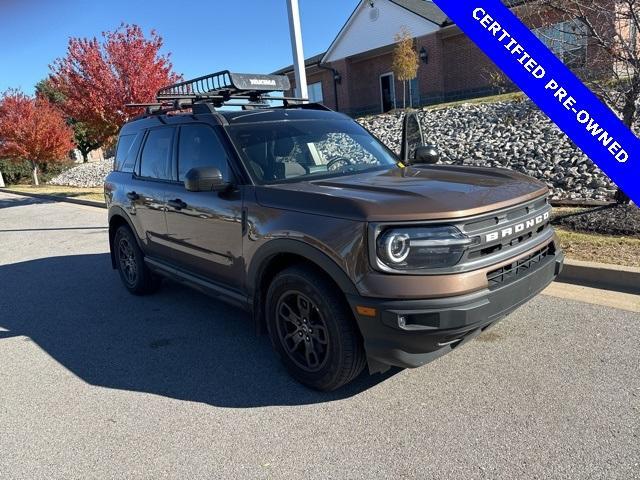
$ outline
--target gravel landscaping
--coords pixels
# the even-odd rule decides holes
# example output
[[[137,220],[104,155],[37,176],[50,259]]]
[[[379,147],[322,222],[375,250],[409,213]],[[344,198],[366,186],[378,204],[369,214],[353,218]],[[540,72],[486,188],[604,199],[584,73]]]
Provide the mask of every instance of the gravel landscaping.
[[[491,103],[476,103],[458,104],[443,108],[433,108],[419,112],[427,142],[438,145],[443,163],[508,168],[516,170],[544,181],[551,188],[553,200],[612,200],[616,187],[530,100],[510,100]],[[113,159],[78,165],[53,178],[48,184],[81,187],[92,187],[101,186],[105,177],[111,170]],[[402,113],[393,113],[360,118],[358,121],[371,131],[396,152],[400,151]]]
[[[464,104],[443,108],[431,109],[419,112],[426,142],[437,145],[444,163],[509,168],[532,176],[546,182],[552,192],[552,199],[571,199],[612,200],[616,186],[529,100],[512,100],[494,103]],[[360,118],[360,122],[396,152],[400,152],[402,113],[393,113]]]
[[[109,158],[101,161],[92,162],[80,164],[65,171],[59,175],[51,179],[47,184],[54,185],[77,187],[102,187],[106,176],[112,171],[113,165],[113,158]]]

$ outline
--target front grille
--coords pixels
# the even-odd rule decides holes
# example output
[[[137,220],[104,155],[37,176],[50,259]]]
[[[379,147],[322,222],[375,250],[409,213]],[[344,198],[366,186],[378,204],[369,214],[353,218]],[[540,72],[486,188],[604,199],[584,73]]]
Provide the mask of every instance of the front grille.
[[[471,243],[464,251],[457,264],[448,267],[424,269],[413,271],[393,271],[408,275],[439,275],[466,272],[494,266],[547,243],[554,236],[550,223],[551,207],[546,196],[519,205],[471,217],[450,221],[441,220],[394,223],[389,222],[369,224],[369,250],[371,265],[389,271],[380,266],[380,262],[376,255],[377,248],[376,239],[385,228],[423,226],[454,226],[463,234],[471,239]]]
[[[553,242],[521,259],[511,264],[492,271],[487,274],[487,278],[490,291],[510,283],[535,270],[543,264],[545,258],[555,255],[555,247]]]
[[[551,228],[548,218],[551,208],[546,197],[498,214],[490,214],[483,218],[471,220],[460,227],[467,236],[479,238],[478,243],[470,248],[464,261],[473,261],[502,253],[515,248],[520,244],[539,236]],[[486,241],[487,234],[491,232],[501,232],[540,215],[547,215],[547,219],[542,223],[520,230],[519,233],[513,232],[507,236],[496,240]]]

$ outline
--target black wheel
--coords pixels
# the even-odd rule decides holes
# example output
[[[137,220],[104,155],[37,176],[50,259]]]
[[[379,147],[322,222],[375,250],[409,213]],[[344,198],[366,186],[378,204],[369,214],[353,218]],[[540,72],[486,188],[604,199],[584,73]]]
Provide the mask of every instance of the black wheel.
[[[152,273],[144,263],[144,256],[137,243],[130,229],[126,226],[120,226],[116,232],[114,239],[113,247],[118,271],[125,286],[131,293],[138,295],[142,295],[154,292],[159,288],[161,282],[160,278]]]
[[[324,391],[334,390],[348,383],[360,374],[365,365],[365,357],[362,340],[349,307],[339,291],[322,275],[310,268],[295,265],[276,275],[268,291],[266,302],[267,328],[274,348],[293,377],[302,383],[312,388]]]

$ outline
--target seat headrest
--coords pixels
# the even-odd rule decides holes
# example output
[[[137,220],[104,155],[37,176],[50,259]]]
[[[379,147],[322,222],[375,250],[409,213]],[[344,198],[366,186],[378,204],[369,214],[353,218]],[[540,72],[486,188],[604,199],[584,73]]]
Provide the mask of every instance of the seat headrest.
[[[284,137],[276,140],[274,146],[274,150],[273,155],[276,157],[289,157],[295,146],[293,140],[289,137]]]

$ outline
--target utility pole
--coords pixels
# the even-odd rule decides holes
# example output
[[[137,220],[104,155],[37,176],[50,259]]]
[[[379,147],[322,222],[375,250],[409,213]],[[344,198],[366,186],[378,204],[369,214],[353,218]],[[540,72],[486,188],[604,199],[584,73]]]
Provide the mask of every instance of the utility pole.
[[[296,95],[301,98],[308,98],[308,91],[307,84],[305,63],[302,40],[300,18],[299,13],[298,0],[287,0],[290,31],[296,86]]]

